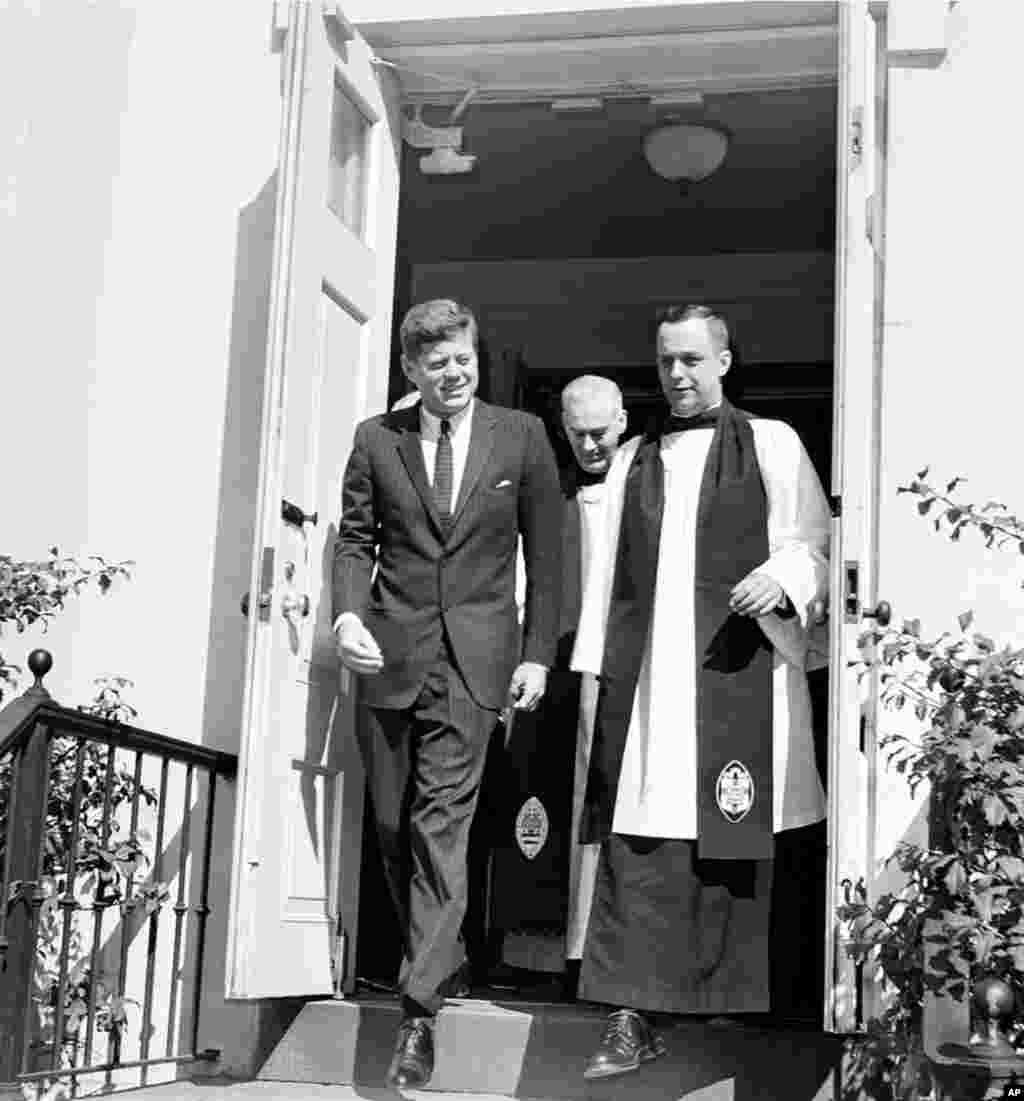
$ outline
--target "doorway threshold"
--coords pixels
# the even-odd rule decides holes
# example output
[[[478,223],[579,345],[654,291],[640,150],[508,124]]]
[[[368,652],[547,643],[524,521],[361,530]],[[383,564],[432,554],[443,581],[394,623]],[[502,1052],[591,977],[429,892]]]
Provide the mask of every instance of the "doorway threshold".
[[[585,1003],[544,1003],[470,998],[446,1003],[436,1019],[436,1070],[425,1095],[445,1091],[489,1097],[547,1098],[556,1101],[613,1097],[641,1101],[740,1101],[745,1098],[814,1101],[838,1098],[843,1040],[804,1028],[764,1027],[742,1022],[722,1023],[691,1018],[673,1018],[657,1024],[667,1046],[666,1055],[625,1076],[599,1081],[584,1081],[583,1071],[600,1038],[605,1009]],[[383,1085],[401,1015],[398,997],[374,994],[348,1000],[311,1001],[303,1008],[258,1075],[260,1081],[328,1083],[378,1089]]]

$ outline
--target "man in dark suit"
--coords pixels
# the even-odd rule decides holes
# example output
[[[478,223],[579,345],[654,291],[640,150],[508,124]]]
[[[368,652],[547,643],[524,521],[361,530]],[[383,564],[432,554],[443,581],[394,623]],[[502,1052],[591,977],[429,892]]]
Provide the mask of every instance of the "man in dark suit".
[[[533,711],[544,692],[548,668],[554,657],[559,606],[561,500],[555,459],[541,421],[526,413],[493,407],[474,398],[478,383],[477,328],[471,312],[453,301],[437,299],[411,308],[400,328],[403,370],[420,394],[419,405],[373,417],[358,426],[346,471],[333,583],[335,625],[342,664],[361,676],[361,698],[368,712],[359,736],[385,869],[406,944],[402,968],[403,1018],[388,1078],[390,1084],[410,1088],[425,1084],[433,1070],[433,1018],[465,967],[465,951],[458,935],[467,904],[467,847],[489,741],[504,706]],[[528,587],[521,653],[514,591],[517,541],[522,535]]]

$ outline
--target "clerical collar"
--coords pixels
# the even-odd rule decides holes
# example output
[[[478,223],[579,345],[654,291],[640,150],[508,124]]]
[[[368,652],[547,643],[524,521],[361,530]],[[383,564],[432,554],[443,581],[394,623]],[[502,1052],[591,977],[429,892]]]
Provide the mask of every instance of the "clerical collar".
[[[441,418],[428,410],[421,403],[420,410],[421,425],[427,438],[437,438],[440,434]],[[475,402],[475,396],[460,410],[448,418],[451,433],[455,434],[463,422],[470,420]]]
[[[690,417],[685,417],[670,413],[663,419],[661,431],[662,435],[681,432],[699,428],[713,427],[718,422],[722,406],[720,403]]]
[[[591,472],[577,466],[575,477],[575,481],[577,488],[603,483],[606,479],[607,471],[599,472]]]

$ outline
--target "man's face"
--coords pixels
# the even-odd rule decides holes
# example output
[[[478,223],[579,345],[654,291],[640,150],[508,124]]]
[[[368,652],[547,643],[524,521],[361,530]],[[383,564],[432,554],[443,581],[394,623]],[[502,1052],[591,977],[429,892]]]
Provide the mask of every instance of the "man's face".
[[[686,417],[694,416],[719,403],[722,399],[722,379],[731,364],[731,354],[727,349],[719,350],[705,321],[700,318],[692,318],[685,321],[663,324],[658,328],[657,343],[657,358],[659,378],[664,394],[674,415]]]
[[[587,473],[600,475],[607,472],[622,434],[626,426],[626,414],[619,404],[609,397],[608,396],[584,397],[573,401],[563,408],[562,420],[565,431],[577,463]]]
[[[403,371],[419,391],[424,409],[442,418],[449,418],[466,407],[476,392],[479,379],[478,358],[470,330],[462,330],[447,339],[425,346],[414,361],[403,357]]]

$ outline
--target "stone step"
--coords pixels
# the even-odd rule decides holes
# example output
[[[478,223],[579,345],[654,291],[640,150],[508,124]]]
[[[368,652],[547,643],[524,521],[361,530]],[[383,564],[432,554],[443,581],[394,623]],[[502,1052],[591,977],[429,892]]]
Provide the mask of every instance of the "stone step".
[[[838,1101],[842,1039],[811,1030],[708,1023],[678,1018],[660,1029],[669,1051],[664,1056],[625,1076],[586,1082],[581,1074],[600,1036],[604,1015],[591,1007],[537,1003],[505,1003],[470,999],[446,1004],[437,1018],[435,1072],[423,1096],[438,1092],[568,1101],[581,1097],[595,1101],[765,1101]],[[259,1080],[382,1087],[401,1014],[396,999],[362,998],[342,1001],[311,1001],[302,1009],[258,1075]]]

